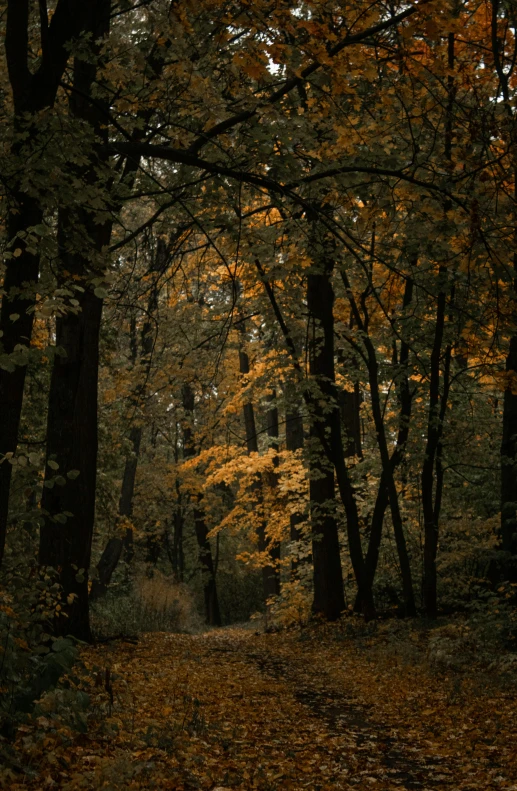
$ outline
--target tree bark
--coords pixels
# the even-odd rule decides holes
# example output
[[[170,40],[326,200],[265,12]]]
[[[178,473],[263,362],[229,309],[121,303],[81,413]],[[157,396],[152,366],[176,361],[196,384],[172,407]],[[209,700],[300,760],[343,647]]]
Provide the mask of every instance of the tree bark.
[[[336,396],[334,361],[334,328],[333,313],[334,295],[331,280],[334,263],[330,256],[316,256],[307,278],[307,303],[309,314],[309,373],[315,387],[309,391],[310,447],[310,507],[311,511],[314,596],[312,609],[315,614],[322,614],[328,621],[339,618],[345,606],[338,531],[335,509],[334,458],[329,459],[321,440],[330,434],[329,443],[332,449],[335,431],[341,432],[339,409]]]
[[[438,543],[439,523],[443,485],[443,468],[441,463],[443,422],[444,422],[450,381],[450,367],[452,348],[450,344],[446,347],[443,362],[443,381],[442,392],[440,396],[440,372],[442,360],[442,345],[445,327],[447,266],[442,264],[439,270],[439,287],[434,338],[430,362],[429,405],[426,448],[421,477],[422,496],[422,507],[424,522],[424,570],[423,589],[424,607],[429,618],[437,618],[437,581],[436,560]],[[455,34],[448,33],[448,68],[447,87],[448,99],[445,118],[445,139],[444,150],[447,167],[452,171],[453,166],[452,157],[453,118],[454,99],[456,91],[453,74],[455,59]],[[451,202],[446,200],[443,207],[445,216],[451,207]],[[436,468],[436,479],[433,481],[434,468]],[[436,490],[433,495],[433,482]]]
[[[513,334],[510,340],[510,346],[506,361],[506,371],[508,375],[508,383],[504,394],[501,451],[501,548],[507,555],[508,560],[505,564],[504,576],[512,582],[517,581],[517,389],[514,384],[517,380],[517,334]],[[517,277],[514,288],[517,295]],[[517,254],[515,268],[517,273]]]
[[[267,434],[270,441],[270,447],[274,452],[275,456],[273,462],[274,470],[267,477],[270,498],[273,504],[276,497],[276,491],[278,488],[278,454],[279,446],[278,442],[279,434],[279,425],[278,410],[276,400],[276,391],[273,390],[272,394],[268,398],[268,407],[266,413]],[[264,579],[264,591],[268,591],[268,596],[278,596],[280,593],[280,570],[281,546],[279,542],[266,535],[265,540],[272,562],[271,566],[267,566],[263,569]]]
[[[80,309],[78,313],[70,312],[56,319],[56,343],[64,349],[64,356],[55,356],[51,379],[47,431],[47,458],[46,477],[42,500],[44,523],[41,528],[39,560],[42,566],[52,567],[57,571],[62,590],[61,614],[54,621],[55,634],[70,634],[86,642],[91,639],[89,620],[88,579],[95,508],[97,453],[97,394],[99,351],[99,336],[103,301],[95,295],[89,281],[101,272],[102,250],[110,241],[111,221],[100,225],[84,206],[61,208],[59,215],[58,241],[62,271],[74,276],[84,289],[79,299]],[[96,76],[96,63],[76,59],[74,66],[74,92],[70,100],[70,114],[90,124],[99,142],[106,141],[105,116],[98,104],[92,104],[88,99]],[[110,3],[106,0],[95,0],[84,11],[88,21],[86,28],[92,35],[94,55],[98,54],[100,41],[109,33]],[[92,185],[99,180],[97,154],[92,150],[90,163],[77,174],[85,183]],[[62,478],[53,479],[48,462],[58,462]],[[67,480],[63,476],[73,470],[80,471],[77,479]]]
[[[407,344],[402,344],[401,353],[402,377],[399,387],[401,409],[398,435],[396,447],[390,458],[380,397],[380,390],[378,378],[378,364],[376,350],[365,328],[363,341],[367,354],[367,360],[373,415],[382,468],[379,492],[373,514],[371,540],[373,533],[372,551],[367,553],[366,565],[368,569],[367,573],[373,580],[377,563],[384,510],[389,501],[402,581],[405,614],[412,616],[416,615],[416,609],[410,560],[408,554],[394,473],[403,456],[407,439],[411,404],[407,371],[408,349]],[[413,287],[412,281],[407,279],[403,303],[403,308],[408,306],[411,300]]]
[[[202,572],[205,609],[205,619],[207,624],[213,626],[221,626],[221,619],[211,547],[202,504],[202,495],[195,494],[194,499],[195,504],[193,514],[196,537],[198,545],[198,557]],[[186,421],[184,427],[183,435],[184,439],[184,458],[192,458],[196,453],[192,423],[195,405],[193,388],[188,384],[183,384],[182,398]]]
[[[286,447],[287,451],[294,452],[303,449],[304,444],[303,421],[300,411],[294,405],[290,404],[286,411]],[[300,541],[300,526],[304,520],[304,516],[300,513],[290,513],[290,542],[295,545]],[[295,556],[291,562],[291,575],[293,579],[297,576],[299,564],[298,558]],[[292,396],[288,387],[286,396],[289,400]]]
[[[421,475],[421,493],[424,524],[424,568],[423,595],[426,614],[431,618],[437,617],[437,584],[436,561],[438,542],[439,517],[443,482],[443,474],[434,479],[435,462],[439,464],[442,432],[448,395],[450,358],[452,353],[449,345],[445,351],[443,392],[440,398],[440,368],[445,320],[446,294],[443,286],[438,295],[436,322],[430,367],[429,405],[425,454]],[[441,267],[439,276],[443,280],[447,274],[445,268]],[[435,482],[436,488],[433,494]]]
[[[334,355],[334,325],[333,308],[334,294],[331,279],[334,266],[332,254],[328,254],[325,244],[319,245],[313,243],[313,270],[308,276],[307,285],[309,324],[313,338],[309,345],[314,354],[310,360],[310,373],[319,390],[305,384],[303,395],[311,420],[310,441],[316,452],[313,462],[316,474],[326,478],[330,490],[330,479],[324,457],[334,466],[340,495],[347,518],[347,535],[351,561],[363,605],[363,612],[367,618],[374,617],[375,611],[371,584],[366,577],[359,525],[359,518],[355,496],[346,465],[342,440],[340,412],[335,382]],[[318,555],[317,568],[313,559],[318,589],[317,610],[330,619],[338,617],[340,599],[344,602],[340,559],[337,554],[339,569],[336,570],[336,555],[332,561],[327,550]],[[304,382],[304,374],[295,345],[265,272],[260,262],[257,258],[255,264],[260,277],[283,335],[297,375]],[[323,533],[327,539],[325,550],[338,544],[336,519],[333,514]],[[326,488],[323,484],[318,497],[324,497]],[[318,216],[310,218],[317,229]],[[328,580],[337,581],[337,594],[335,585],[328,585]],[[331,569],[327,576],[325,572],[327,560]],[[339,579],[341,579],[341,595],[339,591]],[[319,472],[318,466],[323,465],[323,471]]]
[[[267,536],[267,524],[265,516],[264,489],[264,482],[261,475],[257,474],[251,489],[256,498],[259,522],[257,530],[258,552],[265,553],[273,560],[274,546],[270,546]],[[243,404],[243,414],[246,438],[246,445],[248,454],[259,453],[254,407],[250,401]],[[275,563],[262,565],[263,596],[265,603],[270,597],[279,594],[279,580]],[[239,368],[241,375],[246,376],[250,374],[249,358],[244,346],[245,327],[241,320],[240,327],[241,335],[243,341],[239,350]]]
[[[26,240],[17,236],[41,224],[43,217],[42,205],[38,199],[24,191],[22,184],[16,181],[10,185],[10,210],[7,215],[7,241],[10,252],[20,250],[21,254],[5,260],[5,272],[0,320],[1,340],[1,356],[9,355],[0,371],[0,463],[7,453],[14,454],[17,448],[27,361],[27,351],[31,341],[35,313],[27,311],[34,305],[40,262],[39,252],[33,252]],[[14,142],[11,148],[12,157],[30,162],[34,151],[36,157],[42,145],[41,134],[35,117],[39,111],[53,106],[59,84],[69,57],[67,43],[79,33],[82,19],[80,0],[59,0],[48,29],[40,66],[33,75],[28,69],[28,38],[29,0],[8,0],[5,45],[8,72],[14,104]],[[8,520],[12,466],[5,460],[0,466],[0,566],[3,558]],[[15,348],[26,350],[13,355]],[[20,169],[24,181],[26,176],[24,168]]]
[[[339,396],[342,423],[344,427],[347,440],[345,448],[345,457],[351,457],[357,456],[362,459],[361,426],[360,417],[361,395],[358,382],[355,382],[353,391],[341,390]]]

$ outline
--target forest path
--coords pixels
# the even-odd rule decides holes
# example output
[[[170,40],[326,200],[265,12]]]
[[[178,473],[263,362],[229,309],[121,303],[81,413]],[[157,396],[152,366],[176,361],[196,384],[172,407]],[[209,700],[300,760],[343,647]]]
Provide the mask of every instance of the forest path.
[[[47,714],[39,719],[37,733],[26,727],[20,734],[19,747],[24,753],[30,774],[10,780],[9,789],[105,789],[109,791],[156,789],[227,791],[231,789],[266,791],[297,790],[332,791],[339,789],[422,789],[517,789],[517,729],[514,700],[500,688],[481,689],[478,681],[464,679],[460,684],[408,663],[392,652],[350,640],[331,626],[262,636],[245,629],[221,629],[200,635],[144,634],[137,644],[114,643],[87,650],[84,661],[90,667],[89,686],[91,701],[88,732],[81,735],[59,724],[52,710],[57,700],[50,695]]]

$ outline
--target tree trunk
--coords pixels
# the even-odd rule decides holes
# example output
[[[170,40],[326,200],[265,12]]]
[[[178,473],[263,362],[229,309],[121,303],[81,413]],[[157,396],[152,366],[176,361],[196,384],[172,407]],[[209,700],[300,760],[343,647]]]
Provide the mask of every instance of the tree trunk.
[[[87,642],[90,638],[88,607],[88,576],[95,507],[97,447],[97,406],[98,342],[102,303],[91,291],[86,291],[81,302],[81,312],[75,316],[60,317],[57,321],[56,341],[66,352],[66,357],[56,357],[51,378],[47,435],[47,462],[59,460],[59,470],[62,476],[72,470],[81,471],[76,480],[57,479],[55,484],[48,467],[42,499],[42,508],[46,516],[41,531],[39,560],[41,564],[59,570],[59,581],[63,590],[63,609],[67,616],[56,618],[55,628],[56,634],[70,634]]]
[[[506,362],[507,381],[504,394],[502,432],[500,453],[501,473],[501,523],[500,528],[501,548],[506,555],[501,568],[492,576],[507,579],[513,583],[517,582],[517,390],[516,386],[517,378],[517,211],[514,211],[513,253],[511,257],[512,273],[512,286],[511,336]],[[517,205],[517,114],[512,100],[511,83],[513,69],[505,69],[504,45],[500,35],[500,20],[501,10],[505,7],[497,0],[491,3],[492,12],[491,27],[491,42],[495,71],[499,80],[499,88],[507,117],[509,134],[509,150],[513,160],[513,192],[514,206]],[[506,16],[508,24],[511,13],[509,4]]]
[[[517,582],[517,390],[516,386],[517,376],[517,251],[513,251],[513,294],[514,306],[512,318],[513,325],[508,354],[506,358],[506,369],[507,379],[503,404],[502,436],[500,453],[501,459],[501,548],[506,555],[501,572],[503,577],[513,583]],[[517,204],[517,168],[514,172],[514,199]],[[514,248],[517,249],[517,229],[514,235]],[[517,124],[514,116],[513,123],[515,128]],[[513,133],[517,138],[517,130]],[[517,141],[514,145],[517,150]]]
[[[80,309],[77,314],[70,312],[56,319],[56,344],[64,349],[64,356],[56,356],[51,377],[47,431],[47,463],[42,505],[45,521],[41,528],[39,557],[41,565],[51,567],[58,571],[62,592],[61,614],[54,621],[55,634],[69,634],[86,641],[91,639],[89,622],[88,579],[95,508],[97,453],[97,393],[100,327],[103,301],[94,294],[90,281],[93,276],[102,272],[102,249],[110,242],[111,222],[100,225],[82,204],[74,207],[62,208],[59,213],[58,242],[63,278],[72,276],[85,289],[79,296]],[[106,140],[105,116],[100,107],[91,103],[88,98],[96,76],[96,64],[76,59],[74,66],[74,87],[76,91],[70,100],[70,114],[89,123],[99,140]],[[92,35],[95,51],[99,52],[100,42],[109,32],[110,4],[104,0],[98,0],[88,5],[88,29]],[[90,164],[77,174],[86,184],[93,185],[99,180],[98,159],[93,151]],[[59,464],[60,478],[53,477],[49,462]],[[79,472],[78,478],[66,480],[64,476],[74,470]]]
[[[406,409],[402,410],[399,431],[399,440],[402,432],[402,443],[397,445],[398,453],[394,452],[390,458],[380,398],[380,391],[378,377],[378,362],[375,348],[369,336],[365,334],[362,339],[367,352],[368,368],[373,415],[382,467],[380,489],[386,488],[391,510],[392,521],[402,580],[405,613],[412,616],[416,615],[416,607],[413,588],[411,568],[405,537],[397,489],[394,474],[394,469],[400,461],[407,436],[404,431],[404,425],[407,425],[406,404]],[[381,493],[377,500],[373,516],[380,521],[382,517],[380,512],[386,496]],[[380,533],[381,521],[375,524],[376,534]],[[406,288],[406,297],[408,292]]]
[[[221,618],[216,585],[215,568],[213,561],[211,547],[203,511],[198,508],[194,513],[195,530],[199,549],[199,558],[202,568],[204,594],[205,612],[206,624],[213,626],[221,626]]]
[[[331,280],[334,264],[328,238],[318,245],[316,237],[313,241],[313,267],[307,278],[307,290],[311,339],[309,345],[311,378],[318,388],[305,386],[303,394],[311,422],[310,437],[310,466],[315,478],[327,482],[309,490],[316,495],[315,508],[325,501],[325,487],[331,492],[333,488],[325,458],[334,467],[341,499],[347,518],[347,533],[350,556],[366,617],[373,617],[375,612],[371,585],[366,577],[359,525],[359,518],[355,496],[346,464],[342,439],[340,412],[335,382],[334,355],[334,325],[333,308],[334,294]],[[314,542],[324,542],[322,549],[313,560],[316,597],[316,610],[330,619],[338,617],[344,597],[337,528],[335,514],[329,512],[319,530],[313,530]],[[293,339],[286,324],[275,296],[260,261],[256,259],[255,264],[283,335],[297,374],[302,382],[304,374]],[[316,212],[312,219],[315,230],[319,230]],[[339,551],[332,556],[332,548]]]
[[[443,486],[443,470],[441,462],[442,445],[441,441],[448,396],[452,348],[449,344],[445,349],[442,393],[440,397],[440,373],[443,339],[445,326],[447,266],[442,264],[439,270],[440,289],[438,295],[435,331],[430,363],[429,406],[426,451],[421,473],[422,499],[422,508],[424,520],[424,568],[423,591],[424,605],[427,615],[431,618],[437,617],[437,583],[436,560],[438,543],[439,519]],[[448,65],[447,88],[448,98],[445,120],[445,138],[444,151],[447,167],[452,171],[453,110],[456,91],[453,73],[455,62],[455,34],[448,33]],[[444,203],[444,216],[451,208],[451,202],[447,199]],[[433,497],[433,471],[436,464],[435,492]]]
[[[511,337],[509,350],[506,360],[506,370],[509,376],[504,395],[501,452],[501,546],[508,558],[504,576],[512,582],[517,582],[517,391],[514,384],[517,379],[517,333]],[[517,253],[516,255],[515,268],[517,273]],[[517,295],[517,278],[514,288]]]
[[[221,621],[214,567],[210,542],[204,514],[202,507],[202,495],[194,495],[196,503],[194,509],[194,522],[196,537],[198,545],[198,556],[202,572],[205,608],[205,617],[206,623],[212,626],[221,626]],[[192,458],[196,453],[192,424],[195,403],[193,390],[189,384],[183,384],[182,398],[186,421],[183,432],[184,442],[184,458]]]
[[[4,459],[7,453],[16,453],[27,365],[27,354],[19,352],[13,360],[13,353],[16,347],[27,349],[32,333],[34,314],[26,312],[34,303],[36,285],[39,269],[39,255],[28,252],[25,242],[16,240],[19,232],[42,222],[42,213],[34,200],[18,192],[14,203],[18,213],[8,213],[7,229],[8,239],[14,247],[22,250],[22,254],[14,260],[15,266],[7,265],[3,286],[4,294],[2,300],[0,325],[2,350],[3,354],[12,356],[0,370],[0,495],[0,566],[3,558],[8,521],[10,487],[13,466]],[[24,283],[30,284],[30,296],[22,297],[28,290]]]
[[[133,532],[131,528],[126,528],[124,537],[116,536],[109,539],[97,565],[97,575],[92,584],[90,595],[92,601],[100,598],[106,594],[113,575],[123,554],[125,554],[126,562],[130,563],[134,554],[133,545]],[[131,455],[126,459],[119,503],[119,517],[131,518],[132,514],[134,487],[142,435],[142,428],[138,426],[131,429],[129,438],[132,448]]]
[[[148,576],[152,576],[159,560],[163,544],[163,535],[158,535],[154,533],[148,535],[146,543],[146,549],[145,562],[148,567],[147,572]]]
[[[290,405],[286,411],[286,447],[287,451],[295,452],[302,449],[304,444],[303,421],[300,411],[294,406]],[[300,541],[300,526],[304,520],[304,516],[300,513],[290,513],[290,542],[295,545]],[[296,578],[298,571],[299,561],[296,555],[291,562],[291,577]],[[291,395],[288,388],[286,397],[290,400]]]
[[[437,313],[430,368],[429,406],[425,455],[421,473],[422,507],[424,522],[424,567],[423,594],[425,611],[430,618],[437,617],[437,585],[436,560],[438,541],[438,529],[443,481],[443,475],[436,478],[436,489],[433,494],[435,464],[440,455],[442,429],[448,395],[449,373],[451,350],[447,346],[445,358],[443,391],[440,404],[440,367],[445,320],[446,297],[444,288],[438,294]],[[446,275],[445,267],[441,267],[439,276],[443,280]]]
[[[273,507],[276,496],[276,491],[278,487],[278,447],[279,427],[278,410],[276,402],[276,391],[273,390],[272,394],[268,398],[268,406],[266,414],[267,434],[270,441],[270,447],[275,453],[273,463],[274,469],[272,473],[267,476],[267,483],[270,497]],[[265,540],[268,549],[268,553],[272,560],[272,564],[263,568],[263,574],[264,578],[263,582],[264,590],[270,596],[278,596],[280,593],[280,566],[281,548],[279,540],[272,540],[270,536],[266,535]]]
[[[345,457],[352,457],[357,456],[362,459],[360,410],[361,402],[361,395],[358,382],[355,382],[353,391],[341,390],[339,396],[341,415],[341,419],[344,427],[347,440],[345,448]]]
[[[183,532],[183,515],[181,510],[174,512],[173,518],[172,543],[171,547],[170,533],[169,529],[166,530],[164,536],[166,551],[172,567],[174,580],[177,583],[182,583],[184,576]]]
[[[173,536],[172,559],[172,564],[175,577],[177,582],[183,582],[184,576],[184,556],[183,541],[184,519],[180,486],[178,481],[176,481],[177,499],[177,506],[173,516]]]
[[[314,591],[313,612],[331,620],[339,618],[345,606],[338,531],[335,509],[334,458],[329,459],[322,442],[322,437],[336,430],[330,423],[337,423],[340,432],[339,408],[336,397],[334,361],[334,330],[333,311],[334,297],[331,279],[333,268],[333,260],[327,256],[314,260],[307,279],[307,302],[309,313],[309,366],[310,376],[315,385],[316,393],[311,389],[309,397],[310,443],[310,502],[312,529],[312,544]]]
[[[271,554],[272,547],[270,547],[267,537],[267,525],[265,515],[264,490],[264,482],[258,473],[251,488],[256,498],[257,504],[257,509],[260,513],[257,531],[258,552]],[[246,402],[243,406],[243,413],[248,454],[259,453],[254,408],[252,402]],[[279,590],[275,565],[268,563],[262,567],[263,597],[265,602],[272,596],[278,594]],[[239,352],[239,371],[245,377],[250,373],[249,358],[242,342]],[[240,325],[241,336],[245,337],[245,328],[242,321]]]
[[[31,341],[35,313],[26,311],[34,305],[37,286],[40,258],[39,253],[30,251],[28,241],[18,236],[41,224],[43,217],[41,201],[23,190],[22,183],[13,182],[9,188],[10,204],[7,219],[6,239],[11,253],[18,249],[21,253],[6,259],[0,322],[1,340],[1,357],[9,355],[0,369],[0,525],[0,566],[3,558],[7,526],[12,467],[7,461],[1,463],[6,454],[16,453],[28,356],[27,351]],[[9,79],[13,96],[15,141],[11,148],[11,157],[29,162],[45,147],[41,138],[41,122],[35,121],[36,113],[52,106],[69,57],[67,45],[81,30],[81,0],[62,0],[58,3],[49,26],[46,44],[38,70],[32,75],[28,68],[28,40],[29,6],[28,0],[8,0],[5,45]],[[22,181],[26,180],[26,171],[21,167]]]

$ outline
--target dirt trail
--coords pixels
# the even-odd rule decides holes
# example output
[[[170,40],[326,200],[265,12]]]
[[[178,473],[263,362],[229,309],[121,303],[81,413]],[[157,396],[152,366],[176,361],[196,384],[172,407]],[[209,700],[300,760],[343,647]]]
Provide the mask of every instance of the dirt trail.
[[[413,745],[389,734],[388,729],[372,718],[373,704],[359,704],[339,690],[325,671],[320,672],[317,677],[305,667],[302,659],[295,658],[289,664],[271,653],[248,653],[249,658],[255,661],[264,672],[287,683],[290,693],[307,708],[309,714],[323,721],[331,733],[339,738],[345,733],[355,741],[354,755],[364,757],[364,767],[358,766],[358,776],[366,775],[369,783],[387,780],[398,783],[401,789],[447,788],[452,777],[445,759],[439,756],[418,756],[413,749]]]
[[[384,791],[424,789],[517,789],[515,722],[507,721],[504,733],[483,723],[475,724],[464,700],[441,709],[438,700],[424,687],[425,675],[355,650],[352,644],[333,641],[326,633],[258,635],[246,630],[227,629],[196,636],[155,634],[143,636],[137,645],[117,644],[89,650],[85,659],[90,666],[90,705],[88,733],[78,734],[67,728],[53,712],[58,703],[47,703],[49,710],[37,723],[38,731],[28,727],[21,732],[18,747],[24,754],[27,771],[3,781],[11,789],[62,789],[66,791],[105,789],[111,791],[152,789],[226,791],[230,789],[266,791],[377,789]],[[502,711],[504,700],[496,702]]]

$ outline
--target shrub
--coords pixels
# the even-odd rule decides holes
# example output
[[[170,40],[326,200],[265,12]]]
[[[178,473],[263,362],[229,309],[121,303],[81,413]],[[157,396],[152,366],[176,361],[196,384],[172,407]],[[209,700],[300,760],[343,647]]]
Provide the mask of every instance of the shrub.
[[[298,578],[291,581],[283,583],[280,596],[275,597],[268,601],[267,626],[275,627],[287,628],[295,626],[301,626],[307,624],[311,615],[311,607],[312,593]]]
[[[186,585],[174,583],[171,578],[156,570],[151,579],[144,574],[138,574],[130,586],[119,589],[110,590],[104,598],[97,601],[92,605],[92,628],[96,637],[157,631],[164,632],[195,632],[201,629],[201,619],[195,608],[192,596]]]
[[[55,614],[55,607],[59,600],[59,587],[48,572],[42,577],[35,568],[24,565],[21,569],[7,571],[5,577],[6,587],[0,588],[0,733],[9,738],[14,735],[16,728],[34,708],[37,701],[44,693],[56,686],[61,676],[71,669],[77,658],[76,641],[70,638],[53,638],[46,630],[46,625]]]

